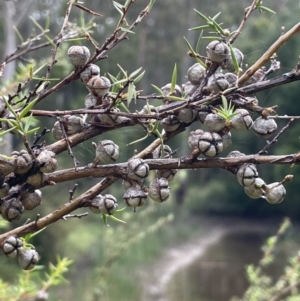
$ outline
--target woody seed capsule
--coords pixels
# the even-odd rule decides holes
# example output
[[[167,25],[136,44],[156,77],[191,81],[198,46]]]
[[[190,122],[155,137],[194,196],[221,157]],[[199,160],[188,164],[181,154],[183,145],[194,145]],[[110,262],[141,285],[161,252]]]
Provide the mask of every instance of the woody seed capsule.
[[[3,251],[6,256],[10,258],[15,258],[21,252],[22,248],[23,245],[21,240],[18,237],[14,236],[9,236],[4,242],[3,247]]]
[[[149,173],[149,168],[148,164],[145,163],[143,159],[138,158],[136,159],[132,159],[128,161],[127,166],[127,176],[131,179],[135,180],[139,180],[143,179],[147,177]]]
[[[68,50],[68,56],[71,63],[74,67],[78,67],[82,66],[87,62],[90,57],[90,53],[89,49],[85,46],[71,46]]]

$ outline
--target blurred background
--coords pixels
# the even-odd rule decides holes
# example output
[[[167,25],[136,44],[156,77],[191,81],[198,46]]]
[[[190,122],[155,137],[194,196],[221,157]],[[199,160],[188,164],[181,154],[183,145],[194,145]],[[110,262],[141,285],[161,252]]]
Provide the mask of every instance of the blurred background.
[[[128,223],[120,224],[110,221],[110,227],[106,227],[99,216],[91,214],[84,219],[63,221],[54,224],[34,239],[33,243],[42,256],[41,264],[54,263],[57,254],[73,259],[74,263],[67,277],[70,283],[50,290],[50,300],[148,300],[175,301],[179,300],[226,301],[235,295],[241,296],[248,286],[245,274],[245,265],[258,262],[261,255],[260,247],[268,236],[275,233],[283,217],[289,216],[293,223],[280,252],[280,263],[274,268],[279,274],[284,265],[284,260],[299,248],[299,214],[300,208],[298,166],[258,166],[259,175],[268,183],[280,181],[288,174],[295,175],[294,180],[286,185],[287,194],[283,203],[276,205],[269,204],[264,199],[252,200],[246,195],[234,176],[226,170],[216,169],[179,171],[171,185],[172,197],[164,204],[155,204],[150,199],[147,205],[133,213],[129,207],[119,217]],[[187,29],[204,24],[193,8],[211,17],[222,11],[218,19],[224,28],[237,29],[244,15],[244,8],[252,3],[248,0],[207,1],[195,0],[157,0],[150,15],[135,29],[135,33],[110,52],[108,59],[99,62],[102,76],[107,72],[116,76],[119,71],[118,64],[130,73],[142,66],[146,73],[136,87],[146,95],[154,92],[151,84],[161,87],[170,82],[175,62],[178,67],[178,84],[185,84],[187,70],[195,61],[186,54],[188,50],[183,38],[187,38],[192,46],[196,45],[200,32]],[[43,26],[50,16],[50,37],[54,38],[60,29],[66,8],[66,1],[50,0],[27,0],[26,6],[22,1],[0,2],[0,58],[13,51],[20,42],[15,31],[11,29],[15,24],[24,39],[40,32],[36,25],[30,20],[29,15]],[[287,31],[299,21],[299,0],[265,0],[263,5],[275,10],[276,14],[254,12],[234,45],[245,54],[244,70],[258,59],[280,35],[283,25]],[[88,0],[84,5],[104,16],[95,18],[79,9],[73,9],[70,21],[83,28],[94,22],[92,37],[101,45],[114,30],[120,16],[110,1]],[[255,94],[263,107],[278,105],[277,114],[300,115],[299,93],[300,85],[296,82]],[[47,214],[68,201],[70,189],[78,182],[77,195],[101,180],[95,178],[59,184],[53,187],[43,189],[43,204],[19,223],[36,213]],[[46,99],[37,106],[41,109],[50,110],[76,109],[84,107],[84,98],[88,93],[82,82],[72,83]],[[125,146],[129,143],[145,135],[143,128],[134,127],[114,130],[92,141],[108,138],[115,141],[121,148],[120,162],[125,161],[132,156],[135,149],[140,151],[151,142],[152,137],[138,144]],[[20,74],[30,58],[43,63],[51,57],[51,46],[26,56],[24,60],[9,64],[5,76],[5,83],[1,89],[4,94],[12,90],[18,82],[15,73]],[[243,133],[233,132],[232,145],[222,156],[233,150],[238,150],[247,154],[257,154],[266,144],[266,139],[257,137],[251,130]],[[269,150],[269,154],[281,155],[299,152],[299,123],[295,120],[289,128]],[[295,36],[282,47],[277,54],[282,67],[274,76],[291,71],[298,63],[300,44],[299,36]],[[85,40],[63,43],[58,51],[58,62],[53,70],[52,78],[62,78],[73,71],[66,54],[70,44],[83,44],[93,50],[91,43]],[[187,138],[190,131],[202,126],[196,121],[190,128],[171,140],[169,144],[178,157],[188,154]],[[74,153],[82,166],[92,162],[94,154],[90,140],[74,148]],[[12,282],[20,268],[1,256],[0,261],[0,275],[4,280]],[[123,185],[119,182],[105,192],[113,194],[119,201],[119,207],[123,207]],[[142,0],[133,5],[127,19],[130,24],[148,3]],[[60,169],[73,167],[73,159],[65,153],[58,157]],[[55,118],[36,120],[40,127],[52,128]],[[18,150],[22,148],[21,141],[15,138],[6,145]],[[140,110],[146,103],[131,104],[131,111]],[[205,55],[206,41],[202,41],[200,54]],[[277,121],[279,131],[288,121]],[[50,144],[55,141],[50,135],[44,139]],[[152,100],[151,105],[161,105],[159,101]]]

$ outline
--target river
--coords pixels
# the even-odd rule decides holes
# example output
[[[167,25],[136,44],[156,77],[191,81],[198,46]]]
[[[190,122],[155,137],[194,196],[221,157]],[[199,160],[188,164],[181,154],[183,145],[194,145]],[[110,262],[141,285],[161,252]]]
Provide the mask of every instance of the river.
[[[276,233],[280,223],[279,221],[240,220],[227,218],[207,218],[202,221],[206,228],[205,234],[186,242],[181,245],[166,249],[164,255],[153,264],[142,277],[144,286],[142,301],[228,301],[233,296],[242,296],[247,287],[247,281],[245,275],[245,265],[257,263],[262,256],[261,247],[267,237]]]

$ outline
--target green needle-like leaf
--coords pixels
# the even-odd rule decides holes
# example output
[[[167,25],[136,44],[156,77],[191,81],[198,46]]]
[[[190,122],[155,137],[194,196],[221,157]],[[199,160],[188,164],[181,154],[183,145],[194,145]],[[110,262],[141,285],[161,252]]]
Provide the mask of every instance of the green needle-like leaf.
[[[9,111],[13,114],[16,119],[18,118],[18,117],[11,105],[10,105],[5,97],[3,97],[3,99]]]
[[[229,46],[232,59],[235,70],[235,71],[238,75],[240,71],[239,69],[239,65],[232,47],[231,44],[228,44],[228,46]]]
[[[148,11],[150,12],[151,11],[156,0],[151,0],[148,7]]]
[[[145,73],[145,69],[141,74],[134,79],[134,83],[136,83],[140,81],[144,75]]]
[[[109,217],[110,218],[115,221],[117,222],[126,224],[126,222],[120,219],[119,219],[112,215],[108,215]]]
[[[106,226],[108,226],[107,219],[107,215],[106,214],[102,214],[103,221]]]
[[[199,52],[199,51],[202,39],[203,33],[203,29],[200,33],[196,46],[196,49],[195,49],[198,54]]]
[[[170,93],[172,94],[175,90],[175,88],[177,80],[177,64],[175,63],[172,76],[171,86]]]
[[[124,75],[126,77],[128,77],[127,73],[118,63],[117,65]]]
[[[37,98],[31,102],[20,112],[19,117],[21,119],[26,116],[29,112],[34,106],[37,102],[38,98]]]
[[[127,102],[128,108],[130,104],[132,99],[133,99],[135,91],[135,88],[132,82],[130,82],[128,87]]]
[[[134,34],[136,33],[126,28],[122,27],[120,27],[121,31],[133,34]]]
[[[122,9],[123,7],[123,5],[115,1],[113,1],[113,4],[116,9],[121,15],[122,17],[123,15],[124,14]]]
[[[264,6],[260,6],[257,8],[261,11],[270,12],[268,13],[276,14],[276,12]]]
[[[130,80],[131,79],[139,73],[142,69],[142,67],[140,67],[140,68],[132,72],[129,76]]]
[[[191,30],[201,30],[210,28],[210,26],[208,25],[203,25],[195,27],[188,29]]]
[[[204,21],[208,22],[209,20],[209,18],[208,18],[200,12],[198,10],[194,9],[194,10]]]
[[[193,48],[186,38],[184,37],[183,37],[189,49],[192,53],[194,56],[196,54]]]
[[[216,20],[221,13],[221,12],[217,13],[212,19],[212,20]]]
[[[152,86],[159,95],[163,95],[163,93],[161,89],[157,86],[153,84],[151,84]]]

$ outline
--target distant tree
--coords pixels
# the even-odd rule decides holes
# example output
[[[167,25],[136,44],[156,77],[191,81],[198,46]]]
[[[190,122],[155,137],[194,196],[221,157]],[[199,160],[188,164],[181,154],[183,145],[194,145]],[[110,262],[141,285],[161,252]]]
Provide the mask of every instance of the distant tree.
[[[69,199],[49,214],[32,216],[33,220],[0,234],[0,246],[8,257],[19,257],[22,268],[32,270],[40,257],[29,242],[30,238],[44,228],[62,219],[82,218],[87,214],[76,214],[77,209],[87,207],[93,213],[101,214],[106,224],[108,217],[121,222],[114,214],[118,211],[118,202],[114,196],[104,192],[108,187],[119,184],[123,180],[125,204],[134,209],[144,206],[148,197],[159,203],[166,201],[170,197],[169,183],[175,178],[178,169],[220,168],[236,175],[238,183],[243,186],[246,194],[251,198],[264,198],[271,204],[281,203],[286,193],[284,184],[292,180],[293,175],[283,175],[276,182],[267,184],[258,174],[256,165],[297,165],[300,161],[299,153],[269,154],[269,149],[280,139],[284,139],[291,123],[298,122],[300,116],[278,115],[276,102],[269,107],[263,106],[256,97],[256,93],[300,80],[300,63],[295,61],[294,69],[270,79],[269,75],[281,69],[275,52],[300,31],[300,22],[287,30],[283,28],[277,40],[266,49],[262,56],[249,67],[243,68],[244,53],[233,46],[253,12],[274,13],[270,8],[264,7],[261,0],[253,0],[250,6],[246,8],[240,24],[234,31],[222,27],[220,13],[210,18],[196,10],[201,22],[199,26],[192,28],[200,35],[195,47],[185,38],[188,54],[195,62],[187,71],[188,82],[179,85],[177,65],[175,65],[170,82],[147,86],[153,93],[145,96],[139,88],[139,82],[147,70],[126,70],[119,65],[119,70],[113,74],[108,70],[101,70],[96,63],[107,59],[110,52],[115,48],[122,54],[122,46],[151,11],[155,0],[151,0],[133,17],[131,10],[137,5],[135,0],[126,0],[124,4],[111,2],[120,17],[113,32],[101,43],[94,39],[91,30],[95,26],[93,21],[85,22],[84,15],[101,16],[99,12],[75,0],[70,0],[66,5],[66,12],[59,32],[51,33],[51,21],[41,25],[33,16],[31,20],[39,31],[36,35],[25,38],[15,29],[22,43],[11,53],[6,53],[0,65],[0,76],[4,76],[9,64],[19,60],[19,68],[11,82],[2,81],[0,98],[1,126],[0,135],[5,138],[13,133],[23,146],[14,148],[14,152],[0,154],[0,212],[4,220],[14,223],[22,218],[23,212],[32,210],[42,202],[42,188],[65,182],[102,178],[98,182],[75,198],[77,183],[69,193]],[[257,153],[246,155],[237,150],[231,152],[225,157],[219,156],[231,143],[231,137],[237,131],[250,131],[266,139],[266,145]],[[71,102],[69,110],[57,110],[50,99],[69,85],[75,92],[79,84],[85,85],[89,92],[78,109]],[[126,143],[136,145],[136,150],[122,162],[118,162],[119,152],[126,152],[110,139],[101,139],[102,135],[113,132],[118,129],[139,126],[144,132],[143,136],[122,137]],[[198,124],[199,129],[192,131],[185,143],[190,148],[183,157],[179,157],[167,144],[170,140],[189,128],[193,124]],[[95,158],[81,167],[72,148],[96,136],[99,141],[88,144],[94,148]],[[57,169],[59,159],[63,153],[68,153],[74,167]],[[54,119],[52,129],[36,127],[39,119]],[[53,74],[60,74],[60,67],[69,70],[73,69],[67,77],[53,78]],[[169,46],[150,45],[160,59],[164,59],[160,51]],[[74,10],[80,10],[82,18],[72,20],[71,16]],[[277,119],[287,120],[287,124],[277,131]],[[155,178],[150,184],[146,181],[150,171],[155,171]],[[208,39],[212,40],[205,44],[206,53],[200,53],[200,45]],[[141,33],[141,48],[148,44]],[[63,262],[61,272],[70,263]],[[27,59],[36,56],[40,59],[34,61]],[[188,187],[188,183],[184,182],[181,188]],[[142,102],[142,110],[136,110]],[[56,141],[52,143],[51,133]],[[180,189],[178,195],[185,195]]]

